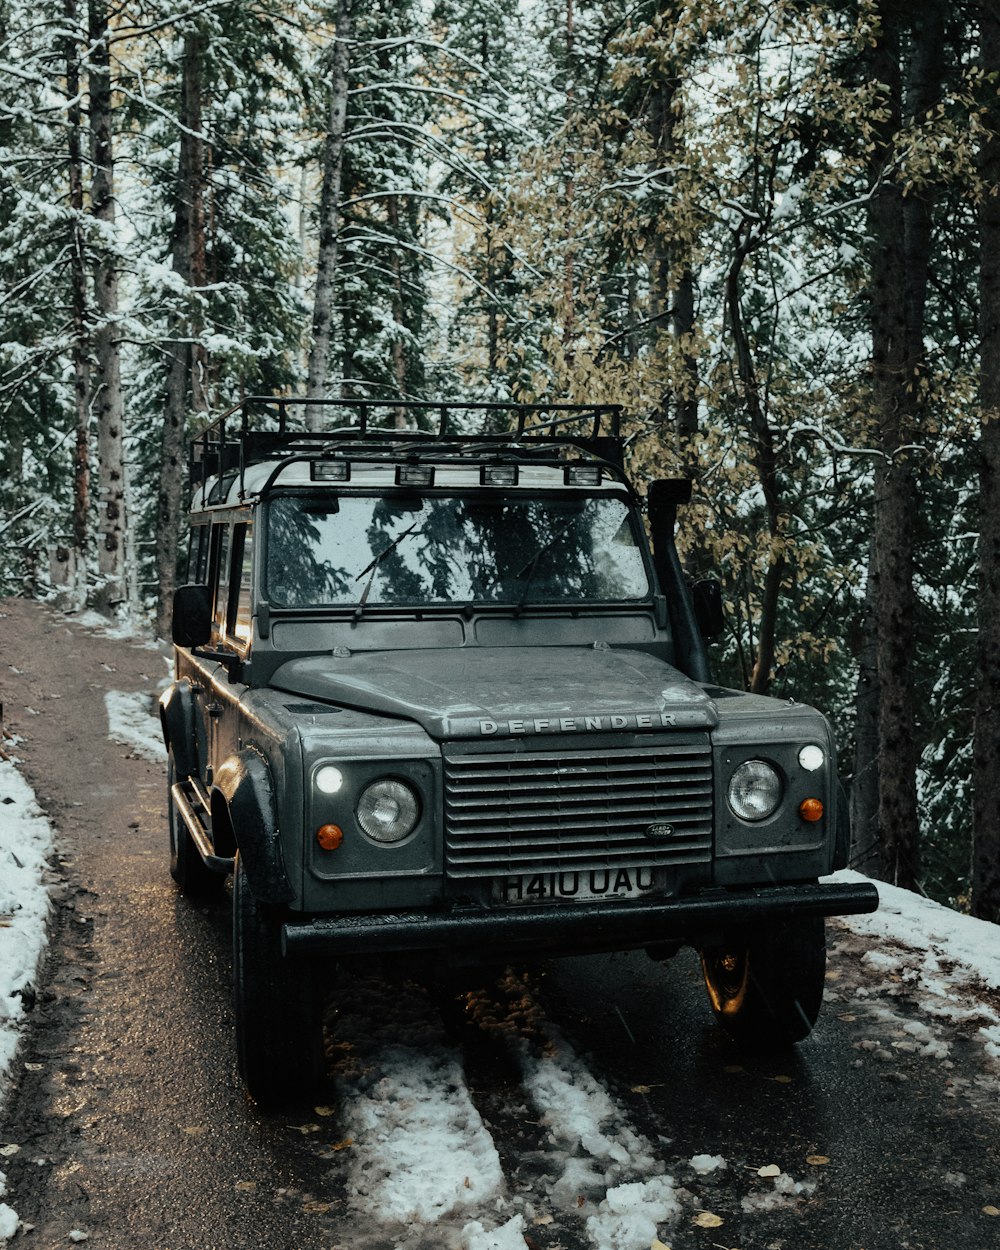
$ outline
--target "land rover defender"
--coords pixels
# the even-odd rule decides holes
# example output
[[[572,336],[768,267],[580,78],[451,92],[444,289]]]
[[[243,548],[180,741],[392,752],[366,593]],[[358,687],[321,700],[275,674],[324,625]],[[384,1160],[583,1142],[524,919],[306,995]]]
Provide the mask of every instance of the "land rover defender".
[[[705,639],[721,626],[717,589],[686,586],[674,539],[676,510],[691,497],[686,480],[655,481],[641,500],[626,476],[617,408],[249,399],[192,441],[188,575],[174,599],[175,678],[159,704],[168,763],[170,871],[182,891],[197,897],[232,875],[237,1059],[247,1089],[260,1102],[278,1101],[313,1081],[321,1055],[316,987],[337,963],[370,953],[464,964],[639,947],[660,956],[688,943],[700,952],[710,1004],[724,1029],[746,1042],[795,1042],[808,1035],[820,1011],[825,967],[824,916],[874,910],[874,886],[820,881],[847,861],[847,825],[830,726],[813,708],[718,687],[710,676]]]

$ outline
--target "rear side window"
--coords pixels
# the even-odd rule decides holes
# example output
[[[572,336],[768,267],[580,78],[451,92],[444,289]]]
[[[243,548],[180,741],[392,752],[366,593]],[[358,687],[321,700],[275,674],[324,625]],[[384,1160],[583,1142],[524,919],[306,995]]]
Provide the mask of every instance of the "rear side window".
[[[248,523],[242,523],[235,526],[233,531],[230,586],[227,619],[227,632],[241,643],[248,643],[250,639],[252,610],[252,526]]]
[[[210,542],[210,527],[206,525],[198,525],[191,530],[186,580],[190,583],[203,585],[207,582],[209,562]]]

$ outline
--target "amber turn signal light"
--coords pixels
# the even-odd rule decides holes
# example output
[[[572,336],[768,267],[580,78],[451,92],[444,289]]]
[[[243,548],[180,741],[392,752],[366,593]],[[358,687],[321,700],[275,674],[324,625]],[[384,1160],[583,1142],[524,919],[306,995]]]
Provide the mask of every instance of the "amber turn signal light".
[[[337,849],[341,846],[344,837],[342,829],[334,824],[324,824],[316,831],[316,838],[319,845],[323,850],[332,851]]]
[[[817,822],[822,819],[824,812],[823,804],[821,800],[814,798],[807,798],[800,804],[799,811],[800,816],[808,822],[813,823]]]

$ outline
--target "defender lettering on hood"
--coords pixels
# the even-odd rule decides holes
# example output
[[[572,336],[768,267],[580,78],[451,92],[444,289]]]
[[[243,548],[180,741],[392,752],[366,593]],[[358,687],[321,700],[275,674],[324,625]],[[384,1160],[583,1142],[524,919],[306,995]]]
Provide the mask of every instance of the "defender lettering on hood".
[[[559,716],[516,719],[498,723],[492,720],[481,720],[478,725],[482,736],[512,736],[524,734],[597,732],[675,727],[677,717],[670,713],[640,713],[628,714],[620,713],[607,716],[579,716],[571,717]]]

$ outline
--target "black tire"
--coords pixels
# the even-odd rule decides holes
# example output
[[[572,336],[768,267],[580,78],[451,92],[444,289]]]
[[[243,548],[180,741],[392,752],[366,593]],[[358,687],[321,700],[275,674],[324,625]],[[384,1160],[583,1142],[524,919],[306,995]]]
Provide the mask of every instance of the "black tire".
[[[804,1040],[813,1029],[822,1006],[826,964],[825,924],[822,917],[809,917],[733,932],[723,945],[705,948],[700,952],[707,994],[717,1020],[730,1036],[746,1047],[786,1046]]]
[[[170,874],[184,895],[197,898],[206,898],[221,893],[225,878],[224,874],[213,871],[206,867],[173,801],[172,788],[177,774],[172,751],[168,756],[167,805],[170,854]]]
[[[306,969],[283,958],[280,947],[281,915],[274,909],[263,907],[252,894],[241,859],[237,855],[233,889],[233,955],[237,1066],[249,1094],[262,1108],[276,1108],[308,1097],[318,1084],[322,1069],[321,996],[310,985]]]

